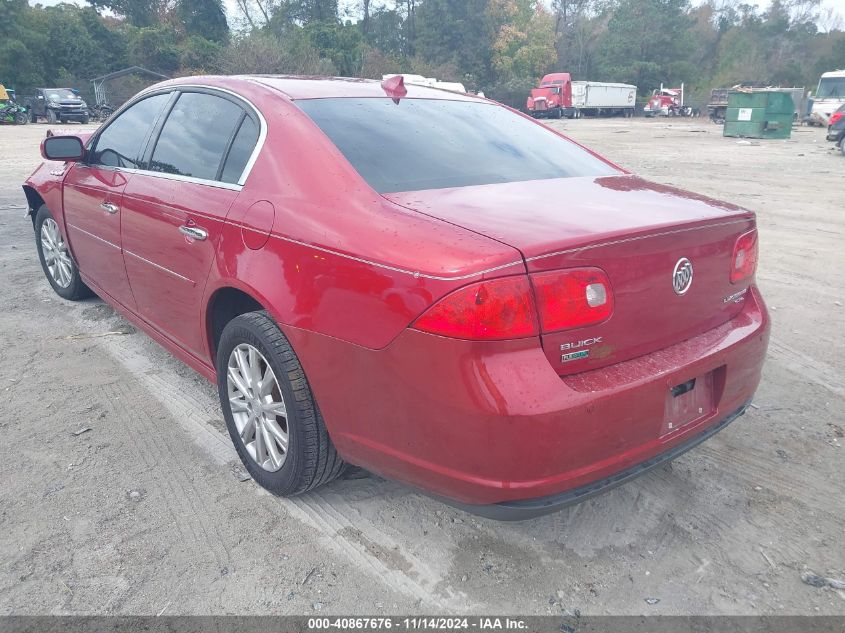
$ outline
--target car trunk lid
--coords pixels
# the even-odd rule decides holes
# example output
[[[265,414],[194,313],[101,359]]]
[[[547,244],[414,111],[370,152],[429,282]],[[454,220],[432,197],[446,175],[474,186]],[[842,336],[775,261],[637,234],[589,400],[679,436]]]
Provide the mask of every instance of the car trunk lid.
[[[607,272],[616,304],[610,319],[596,325],[542,334],[543,347],[551,364],[561,375],[594,369],[664,348],[718,326],[740,312],[745,285],[730,283],[730,265],[735,238],[754,227],[754,213],[732,205],[628,175],[595,178],[568,178],[389,194],[384,197],[403,206],[459,225],[517,248],[523,254],[529,272],[595,266]],[[690,260],[693,277],[688,291],[678,295],[672,284],[677,265],[683,259]]]

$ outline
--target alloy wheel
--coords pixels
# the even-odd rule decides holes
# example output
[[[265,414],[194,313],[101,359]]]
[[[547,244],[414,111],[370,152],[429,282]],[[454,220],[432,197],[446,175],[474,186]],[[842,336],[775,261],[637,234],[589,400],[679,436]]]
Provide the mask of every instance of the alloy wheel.
[[[45,264],[52,279],[59,287],[66,288],[70,286],[73,276],[73,263],[64,240],[57,224],[52,218],[48,218],[42,224],[40,234],[43,255]]]
[[[232,416],[240,437],[250,457],[263,469],[270,472],[278,471],[284,464],[288,453],[289,431],[286,407],[277,379],[271,366],[256,347],[244,343],[235,347],[230,354],[227,365],[227,390]]]

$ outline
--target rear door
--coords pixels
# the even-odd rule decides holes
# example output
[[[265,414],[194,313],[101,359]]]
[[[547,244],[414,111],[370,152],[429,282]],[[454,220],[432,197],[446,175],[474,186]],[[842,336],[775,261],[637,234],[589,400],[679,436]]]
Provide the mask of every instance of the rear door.
[[[68,234],[73,252],[82,273],[113,298],[125,306],[134,309],[135,305],[124,266],[121,241],[121,224],[123,213],[123,193],[158,118],[169,98],[169,94],[158,94],[141,100],[124,111],[99,133],[90,146],[87,162],[75,164],[66,177],[64,184],[64,212]]]
[[[223,222],[241,187],[241,177],[257,141],[260,123],[256,114],[248,105],[229,95],[205,89],[183,89],[152,136],[142,170],[134,175],[124,192],[124,213],[122,232],[126,270],[141,316],[181,346],[197,355],[202,355],[205,345],[200,335],[201,303],[206,280],[218,246]]]

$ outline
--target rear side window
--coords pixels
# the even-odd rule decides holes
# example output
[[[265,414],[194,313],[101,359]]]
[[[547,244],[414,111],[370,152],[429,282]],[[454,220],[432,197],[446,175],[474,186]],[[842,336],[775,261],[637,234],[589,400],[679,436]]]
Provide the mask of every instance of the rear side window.
[[[255,122],[249,117],[245,117],[241,124],[229,150],[220,180],[227,183],[237,183],[251,156],[258,139],[259,129]]]
[[[302,100],[295,102],[324,132],[365,180],[380,193],[466,186],[580,176],[599,176],[619,173],[617,170],[574,143],[555,134],[546,128],[497,105],[482,102],[421,99],[403,99],[397,104],[388,98],[337,98]]]
[[[157,141],[149,167],[151,171],[167,173],[208,180],[216,180],[224,156],[235,131],[240,122],[243,111],[238,105],[224,98],[204,93],[187,92],[181,94],[170,112]]]
[[[89,161],[91,164],[116,167],[139,168],[140,155],[147,138],[157,119],[159,114],[171,95],[165,92],[146,98],[131,106],[116,117],[98,137]]]

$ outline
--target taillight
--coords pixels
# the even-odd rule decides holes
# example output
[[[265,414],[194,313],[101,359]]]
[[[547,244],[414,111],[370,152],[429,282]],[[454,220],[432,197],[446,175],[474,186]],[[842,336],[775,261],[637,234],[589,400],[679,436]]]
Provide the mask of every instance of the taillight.
[[[829,119],[828,125],[831,126],[833,125],[842,118],[845,114],[844,112],[839,112],[837,111],[832,114]]]
[[[538,334],[537,319],[528,278],[523,275],[479,282],[460,288],[443,298],[417,319],[413,327],[427,332],[457,338],[477,340],[498,340],[534,336]]]
[[[758,244],[757,233],[756,229],[739,236],[734,246],[731,267],[730,279],[731,283],[736,283],[751,277],[755,274],[758,257]]]
[[[612,314],[614,301],[611,287],[607,276],[602,270],[595,268],[576,268],[537,273],[530,275],[534,287],[542,333],[581,327],[595,324],[605,320]]]
[[[430,333],[457,338],[475,340],[499,340],[537,336],[541,331],[545,333],[593,325],[607,319],[613,312],[613,295],[607,275],[598,268],[574,268],[509,277],[474,283],[454,291],[439,301],[416,320],[412,327]]]

